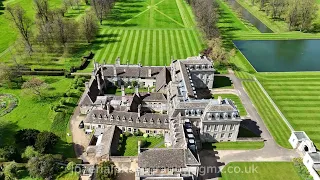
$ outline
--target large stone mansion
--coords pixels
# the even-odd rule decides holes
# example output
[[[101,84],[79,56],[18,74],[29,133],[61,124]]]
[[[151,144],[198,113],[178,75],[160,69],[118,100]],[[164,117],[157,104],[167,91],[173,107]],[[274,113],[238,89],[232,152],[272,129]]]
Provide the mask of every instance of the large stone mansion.
[[[125,132],[133,133],[138,131],[152,135],[164,135],[166,148],[159,148],[139,149],[138,160],[138,167],[136,171],[136,179],[151,179],[155,177],[169,177],[175,179],[197,179],[200,163],[197,150],[197,144],[205,142],[236,141],[241,120],[237,108],[232,100],[219,98],[215,99],[203,97],[204,91],[213,88],[214,80],[214,70],[212,60],[204,56],[197,57],[190,57],[184,60],[173,60],[169,66],[149,66],[121,64],[119,57],[114,65],[94,63],[94,68],[92,77],[86,85],[86,89],[79,103],[81,113],[87,116],[84,121],[85,131],[91,133],[94,129],[94,135],[97,139],[96,144],[88,147],[87,153],[93,155],[99,160],[107,160],[113,153],[110,147],[117,146],[118,139],[114,135]],[[108,88],[121,87],[121,95],[108,94]],[[135,84],[134,91],[133,95],[125,94],[125,87],[132,86]],[[141,87],[147,88],[148,92],[138,92]]]

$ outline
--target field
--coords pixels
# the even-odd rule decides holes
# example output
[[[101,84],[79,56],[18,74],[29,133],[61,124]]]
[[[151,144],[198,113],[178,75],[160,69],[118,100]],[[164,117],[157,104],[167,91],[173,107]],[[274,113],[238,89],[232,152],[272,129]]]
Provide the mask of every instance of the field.
[[[250,98],[262,119],[263,119],[265,124],[277,143],[282,146],[286,148],[291,148],[291,146],[288,141],[288,140],[290,136],[290,130],[277,112],[274,108],[271,103],[264,94],[261,89],[256,82],[248,81],[244,81],[243,84]]]
[[[99,62],[114,63],[117,57],[121,57],[121,63],[140,63],[143,65],[169,65],[172,58],[179,59],[197,55],[203,50],[204,44],[195,26],[194,18],[190,7],[182,0],[147,0],[131,1],[119,0],[115,5],[107,20],[104,22],[99,35],[93,46],[93,51],[96,52],[95,60]],[[90,71],[90,67],[89,69],[85,71]]]
[[[41,100],[37,100],[32,96],[30,94],[26,94],[23,90],[19,89],[6,89],[0,86],[0,92],[14,95],[18,100],[18,106],[9,113],[4,116],[0,117],[0,126],[1,130],[0,133],[1,145],[11,144],[14,140],[12,135],[8,136],[8,134],[12,134],[16,131],[20,129],[29,128],[34,128],[43,131],[45,130],[55,132],[61,139],[58,145],[58,148],[53,151],[56,153],[60,153],[73,158],[74,154],[72,144],[69,143],[71,139],[67,137],[68,127],[69,116],[59,118],[57,117],[58,113],[51,110],[52,105],[58,103],[59,99],[63,98],[63,95],[71,85],[73,79],[69,79],[62,77],[38,77],[42,79],[48,84],[49,84],[50,88],[47,92],[48,96],[46,99]],[[53,121],[57,118],[57,122]]]
[[[225,166],[221,173],[222,177],[221,180],[235,180],[233,179],[242,180],[282,180],[286,179],[295,180],[301,180],[301,179],[293,163],[289,162],[233,162]]]
[[[284,115],[288,120],[295,130],[299,131],[305,131],[309,137],[310,137],[317,147],[320,147],[320,138],[319,133],[320,131],[318,127],[320,124],[320,117],[319,110],[320,100],[319,96],[320,86],[319,79],[320,81],[320,73],[312,72],[303,72],[299,73],[260,73],[256,75],[259,80],[278,107]]]

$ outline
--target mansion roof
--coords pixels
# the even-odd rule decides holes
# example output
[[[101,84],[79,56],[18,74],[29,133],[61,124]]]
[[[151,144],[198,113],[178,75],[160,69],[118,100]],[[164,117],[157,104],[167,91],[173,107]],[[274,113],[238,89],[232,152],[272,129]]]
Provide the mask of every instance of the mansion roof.
[[[168,115],[164,114],[148,113],[142,114],[139,118],[138,113],[134,112],[118,111],[114,111],[108,114],[107,110],[100,110],[94,109],[96,110],[93,110],[89,113],[84,121],[84,123],[105,124],[107,125],[126,126],[141,128],[160,129],[169,129],[169,119]]]
[[[115,74],[114,67],[116,70],[117,76],[124,77],[130,77],[151,78],[156,78],[156,77],[161,71],[164,67],[165,66],[143,66],[123,65],[117,65],[119,66],[113,65],[103,65],[102,67],[103,75],[109,77],[114,77],[114,72]]]
[[[187,166],[188,165],[200,165],[199,161],[195,158],[189,149],[179,148],[155,148],[151,149],[147,149],[141,152],[138,156],[138,166],[141,168],[183,168]]]

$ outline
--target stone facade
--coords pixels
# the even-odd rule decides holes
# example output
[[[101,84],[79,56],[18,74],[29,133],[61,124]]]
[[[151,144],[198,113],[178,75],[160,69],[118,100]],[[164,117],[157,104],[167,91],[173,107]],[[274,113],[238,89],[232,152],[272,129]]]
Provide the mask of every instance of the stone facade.
[[[179,175],[183,177],[197,177],[199,168],[201,164],[197,152],[196,141],[205,142],[230,141],[236,141],[241,120],[237,108],[231,100],[227,99],[203,99],[198,96],[197,91],[203,89],[212,89],[214,81],[214,74],[213,61],[203,56],[191,57],[184,60],[173,60],[169,67],[163,66],[144,66],[138,65],[120,64],[120,59],[117,59],[115,65],[98,64],[94,62],[94,68],[91,80],[86,85],[86,89],[79,103],[81,113],[86,115],[84,122],[86,132],[92,132],[92,129],[104,129],[114,127],[123,132],[127,132],[134,133],[138,131],[152,135],[162,134],[165,138],[165,145],[168,147],[164,149],[139,149],[138,162],[138,168],[136,172],[137,179],[145,179],[149,177]],[[134,95],[126,95],[124,86],[132,86],[135,85],[149,87],[148,92],[140,92],[136,86]],[[116,86],[121,87],[121,95],[106,94],[107,89]],[[168,161],[168,156],[173,156],[174,162]],[[163,155],[155,157],[149,157],[154,153]],[[110,147],[110,145],[103,144],[103,147]],[[153,92],[150,91],[150,87],[153,87]],[[90,147],[93,153],[95,148]]]

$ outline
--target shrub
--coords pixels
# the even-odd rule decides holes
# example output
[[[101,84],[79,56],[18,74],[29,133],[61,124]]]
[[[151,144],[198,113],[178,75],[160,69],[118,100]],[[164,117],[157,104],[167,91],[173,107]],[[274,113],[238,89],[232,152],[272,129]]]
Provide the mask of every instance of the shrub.
[[[134,136],[142,136],[143,134],[138,128],[138,131],[134,133]]]
[[[150,135],[146,133],[144,134],[143,135],[144,138],[148,138],[149,136]]]
[[[72,161],[68,163],[66,169],[68,171],[74,171],[76,166],[76,163]]]
[[[127,137],[129,137],[133,135],[129,132],[125,132],[124,135]]]
[[[42,131],[44,132],[39,133],[37,137],[37,139],[35,145],[36,150],[40,152],[41,153],[46,153],[55,146],[59,139],[59,137],[54,134],[54,133],[46,131]]]

